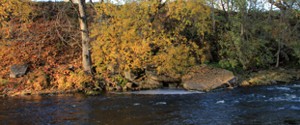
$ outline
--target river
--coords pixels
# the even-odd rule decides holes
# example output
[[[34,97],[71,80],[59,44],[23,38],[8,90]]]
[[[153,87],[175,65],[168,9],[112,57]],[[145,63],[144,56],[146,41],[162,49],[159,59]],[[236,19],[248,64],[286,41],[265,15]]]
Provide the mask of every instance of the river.
[[[248,88],[239,88],[232,90],[220,90],[206,93],[198,92],[189,92],[181,90],[175,90],[165,89],[161,90],[120,93],[109,93],[98,96],[85,96],[80,94],[70,95],[36,96],[12,97],[6,97],[0,98],[0,125],[13,124],[19,124],[23,125],[36,124],[40,125],[45,124],[54,124],[67,125],[80,124],[119,125],[197,125],[201,124],[222,125],[261,124],[300,124],[300,84],[293,83],[288,85],[261,86]]]

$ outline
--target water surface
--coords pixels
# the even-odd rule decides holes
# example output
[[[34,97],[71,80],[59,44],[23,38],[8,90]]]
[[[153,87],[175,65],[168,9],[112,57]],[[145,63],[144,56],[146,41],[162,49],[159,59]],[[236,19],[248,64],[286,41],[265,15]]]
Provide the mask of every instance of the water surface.
[[[205,93],[194,92],[190,92],[179,90],[165,90],[145,91],[130,93],[118,93],[89,97],[78,94],[74,95],[38,96],[13,97],[1,98],[0,103],[0,124],[74,124],[89,124],[112,125],[195,125],[202,124],[223,125],[232,124],[236,125],[245,124],[300,124],[300,84],[292,84],[288,85],[264,86],[248,88],[240,88],[232,90],[223,90]]]

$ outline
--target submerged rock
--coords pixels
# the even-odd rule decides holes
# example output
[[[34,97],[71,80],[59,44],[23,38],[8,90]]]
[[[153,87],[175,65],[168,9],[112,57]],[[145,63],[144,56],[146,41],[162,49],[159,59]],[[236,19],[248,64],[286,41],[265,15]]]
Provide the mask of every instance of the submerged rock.
[[[187,74],[183,76],[182,80],[183,82],[183,86],[185,89],[192,90],[209,91],[213,89],[214,89],[227,85],[232,86],[229,84],[237,82],[236,81],[236,78],[232,72],[224,69],[217,68],[206,66],[194,66],[196,67],[192,67]]]
[[[16,78],[21,77],[25,75],[28,69],[28,64],[23,64],[19,65],[15,64],[16,65],[12,65],[10,69],[10,77],[12,78]]]

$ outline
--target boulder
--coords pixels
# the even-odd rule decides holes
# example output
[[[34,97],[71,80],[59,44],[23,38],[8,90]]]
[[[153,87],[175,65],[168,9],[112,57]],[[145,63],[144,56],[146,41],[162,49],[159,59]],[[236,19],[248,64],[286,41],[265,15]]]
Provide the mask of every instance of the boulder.
[[[129,83],[126,83],[125,87],[129,89],[131,89],[133,87],[133,83],[131,82],[127,82]]]
[[[138,88],[138,83],[134,82],[127,82],[124,87],[125,88],[128,90],[132,90],[136,88],[137,86]]]
[[[12,78],[16,78],[21,77],[25,75],[28,69],[28,64],[24,64],[18,65],[14,64],[16,65],[12,65],[10,69],[10,77]]]
[[[133,81],[138,77],[134,74],[129,70],[130,71],[125,71],[124,73],[124,77],[128,80]]]
[[[124,76],[124,78],[128,80],[129,82],[127,86],[126,84],[126,88],[130,90],[135,88],[144,89],[153,89],[165,87],[178,87],[180,82],[181,82],[181,78],[176,78],[165,75],[159,74],[156,72],[155,68],[151,68],[153,69],[148,69],[138,72],[133,72],[129,70],[123,72]]]
[[[169,76],[161,74],[161,75],[158,74],[154,71],[146,71],[146,74],[147,78],[163,83],[180,83],[181,81],[181,79],[179,78]]]
[[[163,87],[161,83],[157,81],[152,79],[146,78],[146,80],[140,83],[139,86],[140,89],[154,89]]]
[[[195,66],[188,70],[187,74],[182,77],[182,80],[183,86],[185,89],[192,90],[209,91],[213,89],[215,89],[221,87],[225,85],[229,85],[234,82],[236,82],[236,78],[232,72],[227,70],[213,67],[207,66]]]

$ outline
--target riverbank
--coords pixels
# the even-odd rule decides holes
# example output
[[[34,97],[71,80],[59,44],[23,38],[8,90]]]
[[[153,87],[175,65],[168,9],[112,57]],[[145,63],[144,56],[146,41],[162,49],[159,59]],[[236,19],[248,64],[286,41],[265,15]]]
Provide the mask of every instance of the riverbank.
[[[0,96],[13,96],[36,95],[45,95],[66,94],[79,93],[83,93],[87,95],[98,95],[102,92],[107,91],[114,91],[123,92],[134,91],[154,89],[158,89],[163,87],[178,88],[183,88],[184,84],[181,80],[180,84],[176,81],[177,86],[172,85],[164,86],[165,83],[158,83],[155,86],[151,85],[146,85],[143,82],[142,86],[137,86],[134,88],[130,88],[126,85],[130,84],[132,86],[132,82],[127,81],[127,83],[124,83],[124,86],[118,86],[112,87],[108,89],[110,87],[104,87],[104,89],[100,89],[100,87],[96,88],[95,87],[91,88],[91,86],[86,88],[79,88],[65,89],[63,90],[49,85],[48,87],[41,89],[36,89],[31,86],[9,82],[5,83],[5,87],[2,82]],[[300,80],[300,71],[297,69],[288,69],[278,68],[280,69],[260,70],[262,71],[243,73],[235,75],[233,82],[229,84],[226,81],[215,86],[216,87],[209,90],[199,90],[202,91],[210,91],[216,89],[233,89],[239,87],[249,87],[265,85],[270,85],[285,84],[290,83],[294,81]],[[205,73],[210,77],[208,81],[213,80],[212,78],[221,79],[220,76],[216,75],[215,72],[210,71]],[[203,70],[207,70],[206,66],[198,66],[199,72],[206,72]],[[28,79],[25,75],[23,78],[15,78],[14,81],[20,80],[22,83],[23,79]],[[45,82],[43,81],[34,81],[37,82]],[[193,70],[198,69],[194,67]],[[204,81],[200,78],[201,82]],[[36,84],[42,84],[40,83],[33,83]],[[223,69],[219,69],[219,73],[220,71]],[[173,83],[168,83],[169,84],[175,84]],[[207,75],[203,77],[208,77]],[[149,86],[148,88],[144,86]],[[188,88],[184,88],[188,90]],[[195,71],[192,72],[195,73]],[[210,84],[212,83],[207,83]],[[194,89],[189,89],[192,90]]]
[[[259,72],[253,72],[248,75],[246,75],[242,76],[243,80],[241,81],[240,82],[240,86],[246,87],[248,86],[267,85],[284,84],[299,80],[300,80],[300,70],[298,69],[286,69],[280,68],[278,69],[274,69],[258,71]]]

